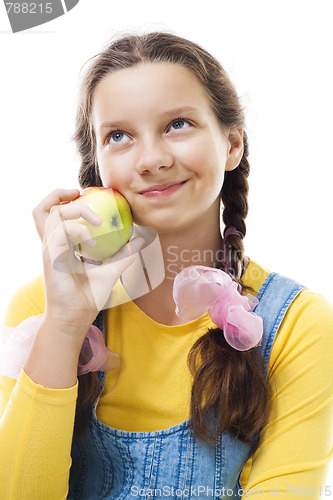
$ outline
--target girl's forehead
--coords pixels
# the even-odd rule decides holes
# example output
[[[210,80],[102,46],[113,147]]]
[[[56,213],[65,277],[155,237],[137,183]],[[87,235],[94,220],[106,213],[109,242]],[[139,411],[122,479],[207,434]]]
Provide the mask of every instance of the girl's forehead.
[[[110,81],[122,78],[127,78],[131,76],[144,77],[145,75],[150,78],[172,78],[176,77],[181,79],[191,75],[194,77],[194,72],[189,68],[177,63],[162,61],[156,61],[154,62],[143,62],[137,63],[130,67],[113,70],[111,69],[109,74],[107,73],[105,77],[101,81],[107,79]]]
[[[132,106],[135,102],[137,106],[144,102],[151,107],[165,105],[175,105],[189,106],[193,105],[207,106],[209,102],[207,92],[205,88],[194,73],[188,68],[175,63],[163,62],[156,62],[152,63],[141,63],[132,67],[118,70],[104,77],[98,84],[95,89],[92,100],[93,110],[101,112],[109,102],[113,108],[121,106]]]
[[[202,94],[205,93],[205,89],[194,73],[188,68],[175,63],[163,62],[156,62],[152,63],[140,63],[128,68],[118,70],[106,75],[97,85],[94,93],[96,94],[99,90],[110,92],[119,92],[134,91],[139,88],[143,90],[147,88],[156,90],[160,89],[172,91],[173,89],[178,91],[184,89]],[[148,95],[145,91],[143,95]]]

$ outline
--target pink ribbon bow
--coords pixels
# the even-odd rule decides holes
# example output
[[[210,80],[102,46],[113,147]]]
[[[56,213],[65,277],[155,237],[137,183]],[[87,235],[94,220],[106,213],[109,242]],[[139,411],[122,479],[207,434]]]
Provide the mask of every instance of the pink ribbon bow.
[[[238,284],[227,274],[223,270],[202,266],[192,266],[185,269],[176,276],[173,288],[173,297],[176,304],[176,314],[187,321],[191,321],[198,318],[208,310],[213,323],[223,331],[225,339],[235,350],[245,351],[259,345],[263,332],[263,322],[261,317],[252,312],[258,301],[254,296],[252,302],[248,296],[241,295],[238,291]]]
[[[44,315],[40,314],[26,319],[16,327],[0,327],[0,374],[12,378],[17,379],[23,366],[27,360],[32,343],[36,332],[42,321]],[[105,371],[116,368],[120,358],[112,351],[106,347],[103,334],[96,326],[92,325],[89,329],[84,340],[79,357],[78,368],[78,375],[82,375],[89,372],[98,370]]]

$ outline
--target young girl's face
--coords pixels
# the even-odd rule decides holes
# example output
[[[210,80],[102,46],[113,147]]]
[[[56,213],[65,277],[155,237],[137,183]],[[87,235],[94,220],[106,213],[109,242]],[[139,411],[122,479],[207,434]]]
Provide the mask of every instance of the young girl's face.
[[[223,181],[225,169],[231,170],[237,166],[239,159],[234,162],[235,144],[231,145],[226,132],[222,128],[211,107],[205,89],[189,69],[170,63],[146,63],[118,71],[104,78],[97,86],[93,96],[92,121],[96,137],[96,153],[103,185],[120,191],[127,199],[132,209],[134,221],[139,224],[153,227],[158,231],[170,231],[192,226],[202,230],[208,219],[219,225],[219,195]],[[238,144],[241,149],[241,136]]]

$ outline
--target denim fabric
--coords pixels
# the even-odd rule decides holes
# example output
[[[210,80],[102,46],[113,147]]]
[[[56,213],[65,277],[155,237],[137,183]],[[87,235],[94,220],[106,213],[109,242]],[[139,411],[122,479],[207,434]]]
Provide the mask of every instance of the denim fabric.
[[[228,433],[221,434],[217,444],[210,446],[195,440],[191,434],[189,420],[167,429],[150,432],[131,432],[115,429],[101,423],[96,416],[97,400],[90,419],[89,426],[83,436],[73,440],[72,451],[72,464],[68,499],[92,500],[131,499],[135,498],[154,499],[165,497],[184,499],[205,498],[240,498],[242,494],[240,478],[244,466],[251,454],[253,445],[240,442]],[[262,343],[258,348],[262,352],[267,367],[276,333],[291,303],[304,287],[298,283],[275,273],[270,273],[257,294],[259,301],[255,311],[263,318],[264,332]],[[103,321],[101,313],[94,324],[103,330]],[[104,384],[105,373],[99,372],[102,392]]]

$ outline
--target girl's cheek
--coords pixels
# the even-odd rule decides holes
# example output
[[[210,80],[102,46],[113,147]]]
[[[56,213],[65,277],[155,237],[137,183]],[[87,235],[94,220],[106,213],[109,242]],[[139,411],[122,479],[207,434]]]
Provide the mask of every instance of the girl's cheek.
[[[110,188],[111,187],[115,189],[120,190],[119,182],[118,182],[116,177],[109,172],[105,175],[101,174],[101,175],[103,186]]]
[[[115,183],[116,185],[116,180],[114,176],[109,169],[105,169],[102,165],[99,164],[100,176],[104,187],[112,187],[116,188]]]
[[[120,191],[129,184],[130,178],[127,171],[123,167],[122,165],[113,165],[111,166],[99,165],[100,171],[100,175],[102,180],[103,186],[107,187],[111,187]]]

